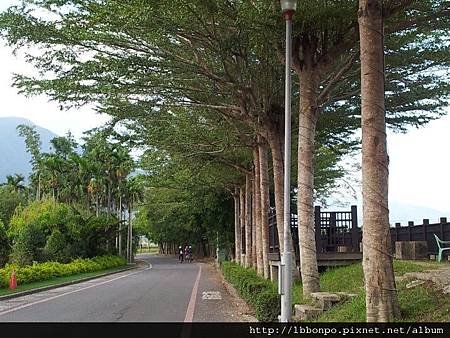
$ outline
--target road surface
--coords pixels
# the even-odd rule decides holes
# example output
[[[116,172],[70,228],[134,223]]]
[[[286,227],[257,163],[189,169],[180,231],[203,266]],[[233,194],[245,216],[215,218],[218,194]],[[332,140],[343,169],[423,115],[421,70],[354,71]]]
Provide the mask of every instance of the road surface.
[[[176,258],[145,254],[137,257],[144,262],[140,268],[73,285],[67,286],[0,302],[0,322],[16,322],[20,321],[35,322],[220,322],[240,321],[244,317],[240,313],[233,298],[225,289],[212,265],[204,263],[178,263]]]

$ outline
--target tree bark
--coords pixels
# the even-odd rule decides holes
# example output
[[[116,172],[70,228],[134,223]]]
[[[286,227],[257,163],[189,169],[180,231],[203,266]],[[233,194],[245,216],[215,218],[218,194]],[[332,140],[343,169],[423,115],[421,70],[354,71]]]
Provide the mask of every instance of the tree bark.
[[[363,201],[363,263],[366,297],[366,318],[368,322],[389,322],[399,315],[399,307],[394,276],[392,256],[390,254],[390,241],[388,195],[388,159],[386,141],[385,106],[384,91],[384,51],[382,5],[382,0],[360,0],[358,14],[360,33],[361,67],[361,85],[362,153]]]
[[[241,230],[239,214],[240,213],[239,192],[237,188],[236,187],[233,197],[234,197],[235,215],[235,262],[239,264],[241,263]]]
[[[254,261],[256,258],[256,268],[258,275],[263,276],[264,274],[263,262],[262,241],[261,213],[261,187],[260,162],[259,147],[260,146],[256,145],[253,150],[254,166],[255,177],[254,178],[254,206],[255,204],[254,212],[254,216],[255,234],[254,238],[256,243],[254,244],[255,250],[255,254]]]
[[[122,197],[120,194],[119,199],[119,218],[120,224],[119,222],[119,227],[118,242],[119,240],[118,246],[118,250],[119,256],[122,256],[122,218]]]
[[[269,250],[269,209],[270,205],[269,196],[269,182],[267,145],[263,142],[259,142],[259,153],[260,161],[259,159],[260,169],[260,195],[261,203],[260,207],[261,217],[261,237],[262,245],[261,252],[262,250],[263,268],[263,274],[266,279],[270,277],[268,256]]]
[[[241,243],[243,242],[243,238],[245,238],[245,228],[246,230],[245,223],[246,214],[245,199],[245,186],[244,186],[240,188],[240,227],[241,241],[240,240],[241,248],[241,258],[240,256],[239,261],[243,266],[245,263],[245,251],[246,247],[243,245],[246,243]]]
[[[315,237],[314,214],[314,146],[315,132],[318,112],[317,101],[319,78],[317,74],[312,67],[307,68],[300,72],[300,101],[299,124],[298,159],[298,223],[300,258],[300,266],[304,296],[310,296],[311,292],[316,292],[320,290]]]
[[[108,215],[111,215],[111,197],[112,183],[111,179],[109,179],[108,184],[108,188],[107,205],[107,209]]]
[[[245,267],[251,267],[252,259],[252,238],[251,215],[251,193],[252,195],[251,188],[251,175],[247,174],[246,176],[245,191],[245,235],[246,241],[245,245],[246,245]]]
[[[282,134],[273,131],[268,134],[268,140],[272,155],[273,168],[274,184],[275,205],[276,211],[277,230],[278,234],[279,242],[279,246],[280,252],[284,252],[284,235],[283,231],[284,217],[283,192],[284,186],[284,172],[283,147]]]
[[[251,239],[252,237],[252,259],[251,266],[257,268],[257,252],[256,247],[257,243],[256,236],[257,217],[256,208],[257,210],[256,201],[256,183],[257,179],[256,174],[256,169],[254,165],[253,166],[253,172],[251,184],[252,192],[251,204],[252,206],[251,212],[252,232]],[[253,158],[254,158],[255,146],[253,149]]]

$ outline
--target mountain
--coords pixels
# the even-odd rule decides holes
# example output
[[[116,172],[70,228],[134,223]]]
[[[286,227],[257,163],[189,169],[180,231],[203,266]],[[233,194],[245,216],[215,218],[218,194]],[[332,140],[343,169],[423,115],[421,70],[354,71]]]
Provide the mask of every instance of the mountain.
[[[15,117],[6,117],[4,118],[0,118],[0,183],[5,182],[6,175],[12,175],[16,173],[22,174],[26,177],[28,177],[31,171],[31,165],[30,163],[31,157],[26,150],[24,138],[20,137],[16,129],[18,125],[23,124],[31,126],[35,126],[35,129],[39,134],[41,138],[41,151],[48,152],[50,148],[50,140],[58,135],[46,129],[36,125],[30,121],[26,119]]]

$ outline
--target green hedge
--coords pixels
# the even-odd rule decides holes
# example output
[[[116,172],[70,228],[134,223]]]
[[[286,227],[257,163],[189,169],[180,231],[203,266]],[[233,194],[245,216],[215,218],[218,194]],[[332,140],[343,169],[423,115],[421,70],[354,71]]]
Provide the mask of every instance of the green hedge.
[[[23,266],[19,266],[11,264],[7,264],[3,269],[0,269],[0,288],[6,288],[9,284],[9,279],[12,272],[14,269],[16,271],[17,281],[18,284],[25,284],[40,281],[83,273],[99,271],[121,266],[126,264],[126,260],[124,258],[115,256],[99,256],[91,259],[76,259],[69,263],[65,264],[57,262],[33,263],[33,265]]]
[[[231,262],[223,262],[221,266],[225,279],[233,285],[244,300],[254,308],[257,317],[259,321],[269,322],[270,321],[277,321],[280,311],[280,297],[274,284],[270,281],[259,277],[253,269],[247,269],[241,266]]]

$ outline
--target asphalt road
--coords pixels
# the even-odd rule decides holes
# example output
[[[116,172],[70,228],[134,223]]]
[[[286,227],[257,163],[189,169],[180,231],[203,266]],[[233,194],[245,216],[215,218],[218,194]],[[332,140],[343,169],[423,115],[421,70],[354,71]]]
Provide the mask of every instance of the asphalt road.
[[[131,270],[89,281],[0,302],[0,322],[16,322],[20,321],[35,322],[197,322],[212,322],[239,321],[243,318],[233,299],[224,287],[213,266],[205,263],[178,263],[176,258],[145,254],[137,258],[146,262],[138,270]]]

